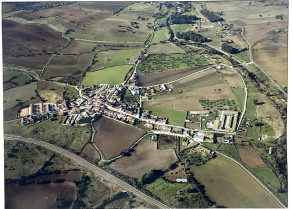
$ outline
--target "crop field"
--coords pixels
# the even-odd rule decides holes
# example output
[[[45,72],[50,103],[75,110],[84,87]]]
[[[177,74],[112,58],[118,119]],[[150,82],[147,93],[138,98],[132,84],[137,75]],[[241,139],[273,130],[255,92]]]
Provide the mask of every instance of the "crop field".
[[[76,2],[76,4],[79,8],[80,7],[88,9],[96,9],[109,11],[114,12],[116,12],[122,9],[123,9],[129,5],[133,3],[131,2],[126,2],[128,1],[122,2],[110,1],[104,2],[96,1],[90,2],[86,2],[80,1],[82,2]]]
[[[184,124],[187,112],[185,111],[178,110],[174,110],[174,109],[171,104],[165,104],[161,103],[161,105],[153,105],[149,106],[148,103],[144,103],[144,108],[152,112],[150,113],[157,116],[165,117],[168,118],[168,123],[172,125],[180,126],[184,126]]]
[[[270,39],[257,43],[253,48],[253,55],[255,60],[261,68],[265,70],[269,75],[281,85],[283,86],[287,86],[288,84],[288,70],[287,66],[288,54],[287,52],[288,48],[287,35],[289,34],[285,33],[287,34],[282,34],[281,36],[276,38]]]
[[[78,56],[72,55],[59,55],[54,57],[46,67],[43,72],[42,77],[44,79],[46,79],[54,77],[60,77],[65,76],[80,77],[84,73],[91,64],[93,59],[94,53],[85,53],[87,54],[82,54]]]
[[[87,72],[82,82],[83,85],[98,84],[117,84],[122,83],[127,73],[130,69],[133,66],[131,65],[123,65],[121,66],[117,66],[106,68],[105,69],[92,72]]]
[[[241,111],[243,111],[244,107],[245,96],[245,92],[244,88],[231,88],[231,90],[236,97],[237,98],[237,102],[239,106]]]
[[[78,40],[72,40],[70,44],[60,52],[60,54],[65,55],[76,55],[80,54],[93,52],[93,51],[98,44],[97,42],[84,41]]]
[[[217,206],[223,206],[231,208],[240,208],[244,207],[249,208],[277,208],[281,207],[262,186],[261,186],[247,173],[239,166],[230,160],[225,158],[221,156],[218,156],[214,159],[210,160],[207,164],[197,167],[195,166],[191,167],[191,171],[195,174],[195,178],[202,184],[205,186],[206,194],[212,201],[215,201]]]
[[[159,12],[159,3],[153,3],[139,2],[130,5],[124,9],[122,13],[134,13],[142,15],[153,15]]]
[[[229,86],[237,88],[244,88],[244,87],[243,83],[241,79],[237,73],[234,74],[226,75],[223,76],[224,80],[225,79]]]
[[[159,150],[157,148],[157,143],[152,141],[142,140],[137,146],[133,148],[134,150],[130,156],[125,156],[117,160],[110,165],[111,168],[125,175],[137,178],[141,177],[144,173],[149,171],[153,169],[161,170],[165,170],[173,163],[177,161],[177,157],[173,149]]]
[[[137,59],[141,53],[142,52],[142,48],[132,48],[134,49],[118,50],[111,50],[98,52],[95,57],[94,62],[95,64],[91,66],[91,71],[93,71],[109,67],[117,66],[122,65],[133,64]]]
[[[261,39],[268,36],[268,32],[276,29],[283,28],[287,26],[288,16],[288,10],[285,6],[277,5],[279,2],[272,1],[268,1],[264,3],[258,2],[252,2],[250,5],[249,2],[221,2],[221,8],[224,13],[222,17],[226,20],[238,25],[244,27],[244,35],[248,40],[252,44]],[[208,10],[213,11],[218,11],[219,3],[211,2],[206,3]],[[285,14],[283,20],[279,20],[274,17],[281,14]],[[282,2],[287,2],[286,0]]]
[[[255,151],[252,147],[246,146],[238,146],[237,149],[238,152],[241,160],[243,163],[252,168],[266,167],[266,165],[263,161]]]
[[[40,69],[48,62],[51,53],[54,53],[66,43],[66,39],[62,38],[61,33],[55,31],[45,25],[33,24],[20,24],[13,21],[7,20],[4,19],[2,24],[3,28],[3,62],[5,63],[14,64]]]
[[[63,89],[63,86],[59,84],[49,81],[43,81],[39,80],[38,82],[37,80],[37,90],[54,90]]]
[[[169,82],[177,80],[189,75],[205,69],[208,66],[203,66],[199,67],[194,67],[184,68],[176,70],[173,70],[155,73],[140,75],[138,79],[139,81],[139,85],[142,86],[148,86],[160,84]]]
[[[160,53],[167,54],[174,54],[185,53],[185,51],[181,48],[170,42],[166,42],[168,43],[155,44],[151,45],[148,50],[147,53],[148,54],[162,54]]]
[[[167,27],[161,27],[163,28],[158,28],[155,33],[151,43],[153,44],[158,43],[165,41],[166,41],[170,38],[169,29],[168,31]]]
[[[44,141],[50,143],[54,144],[61,147],[74,152],[78,153],[82,150],[83,146],[89,142],[91,134],[89,126],[80,127],[76,126],[73,127],[69,126],[63,126],[62,123],[64,118],[59,118],[54,121],[49,120],[45,120],[39,123],[36,123],[23,126],[21,125],[19,120],[16,120],[5,123],[4,129],[4,133],[17,135],[31,138]]]
[[[3,73],[3,82],[8,83],[16,84],[18,86],[22,86],[31,81],[32,80],[30,76],[27,74],[23,72],[19,71],[4,70]]]
[[[126,150],[144,134],[143,130],[131,126],[105,117],[103,117],[94,123],[94,127],[96,131],[96,135],[94,137],[94,142],[99,148],[103,154],[106,159],[110,159],[119,155]]]
[[[208,64],[208,60],[205,59],[205,58],[189,54],[174,54],[170,55],[162,54],[153,54],[151,55],[150,55],[141,62],[138,66],[137,70],[139,75],[148,74],[158,72],[162,72],[171,70],[176,69],[191,67],[200,66]]]

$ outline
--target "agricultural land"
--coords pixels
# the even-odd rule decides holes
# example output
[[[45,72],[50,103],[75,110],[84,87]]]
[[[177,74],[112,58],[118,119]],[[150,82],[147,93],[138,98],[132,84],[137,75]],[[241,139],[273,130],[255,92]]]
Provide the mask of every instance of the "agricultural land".
[[[288,0],[258,0],[252,1],[134,2],[130,1],[56,2],[2,2],[3,85],[5,208],[213,208],[219,207],[236,208],[288,208],[287,124],[288,58]]]

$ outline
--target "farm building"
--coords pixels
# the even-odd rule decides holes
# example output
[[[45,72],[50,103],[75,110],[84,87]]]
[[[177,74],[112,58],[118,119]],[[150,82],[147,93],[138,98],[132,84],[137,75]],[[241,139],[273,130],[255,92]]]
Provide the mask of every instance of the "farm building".
[[[188,182],[187,179],[176,179],[176,182],[182,182],[187,183]]]
[[[191,111],[189,112],[191,116],[191,117],[195,117],[197,115],[205,116],[209,116],[210,112],[211,111]]]
[[[213,129],[216,130],[221,131],[232,132],[236,130],[237,123],[238,117],[238,112],[236,111],[223,111],[221,112],[220,112],[219,116],[214,122]]]
[[[197,133],[193,136],[193,140],[197,142],[203,142],[204,140],[204,133],[200,132],[195,132]]]

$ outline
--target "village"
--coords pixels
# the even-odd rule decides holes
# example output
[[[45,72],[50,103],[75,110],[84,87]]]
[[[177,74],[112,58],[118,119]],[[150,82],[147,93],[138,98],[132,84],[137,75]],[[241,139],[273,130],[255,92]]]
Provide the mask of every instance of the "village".
[[[200,128],[192,128],[176,126],[168,124],[168,118],[164,118],[152,115],[150,111],[144,110],[141,107],[140,102],[136,102],[132,104],[125,104],[122,100],[125,91],[129,90],[133,95],[140,95],[140,90],[134,86],[127,87],[122,84],[113,85],[105,84],[99,84],[101,85],[79,86],[75,86],[79,93],[79,98],[73,101],[68,101],[64,100],[54,103],[42,103],[30,104],[30,106],[22,109],[20,114],[22,126],[32,123],[40,121],[38,116],[43,115],[42,119],[48,119],[49,114],[53,114],[52,122],[55,118],[53,117],[59,115],[65,117],[63,125],[73,126],[77,125],[81,126],[98,120],[102,115],[124,123],[134,125],[139,122],[143,123],[150,133],[157,134],[163,134],[185,138],[184,142],[188,145],[200,142],[213,142],[214,136],[213,132],[218,132],[227,133],[230,135],[223,140],[223,143],[229,143],[233,142],[233,135],[231,135],[236,129],[238,117],[238,112],[234,111],[219,111],[218,115],[215,120],[208,122],[205,127],[200,124]],[[191,115],[186,120],[186,124],[193,122],[189,120],[195,117],[209,116],[212,113],[208,111],[191,111]],[[146,92],[154,92],[153,88],[148,88]],[[160,87],[161,91],[167,90]]]

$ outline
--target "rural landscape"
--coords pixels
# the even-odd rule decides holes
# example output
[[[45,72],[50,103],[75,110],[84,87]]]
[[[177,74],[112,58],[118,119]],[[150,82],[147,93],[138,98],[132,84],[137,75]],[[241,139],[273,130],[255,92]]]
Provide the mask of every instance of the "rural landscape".
[[[5,209],[98,208],[288,208],[287,118],[288,64],[288,0],[245,1],[137,2],[130,1],[2,2],[3,86]]]

